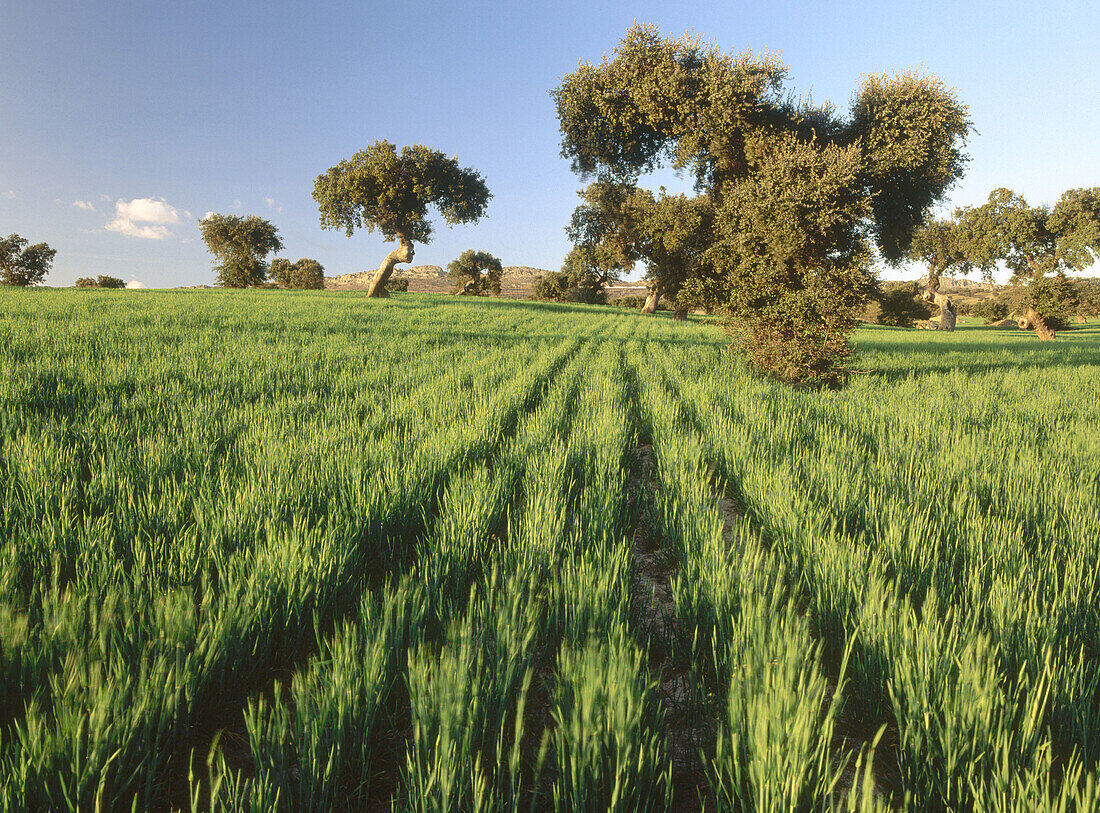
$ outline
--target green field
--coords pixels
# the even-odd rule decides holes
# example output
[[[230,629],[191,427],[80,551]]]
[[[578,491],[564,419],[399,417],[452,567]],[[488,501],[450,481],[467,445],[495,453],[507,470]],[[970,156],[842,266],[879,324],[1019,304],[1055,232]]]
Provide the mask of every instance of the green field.
[[[420,295],[381,300],[324,292],[0,290],[0,810],[23,810],[612,810],[1091,810],[1100,804],[1100,329],[1093,323],[1041,344],[1029,333],[966,326],[951,334],[878,327],[859,330],[852,383],[840,392],[806,393],[747,375],[717,327],[607,308]]]

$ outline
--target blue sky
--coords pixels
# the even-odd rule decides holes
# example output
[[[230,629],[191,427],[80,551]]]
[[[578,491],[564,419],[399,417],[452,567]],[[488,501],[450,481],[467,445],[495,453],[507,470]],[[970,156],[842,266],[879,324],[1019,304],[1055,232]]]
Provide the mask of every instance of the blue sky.
[[[330,275],[373,269],[389,248],[377,234],[358,233],[351,238],[320,228],[312,191],[315,176],[377,139],[430,145],[481,171],[494,195],[487,218],[475,225],[438,229],[432,244],[417,247],[416,262],[444,265],[466,248],[488,250],[509,264],[557,268],[569,245],[563,233],[581,184],[559,156],[559,133],[550,91],[581,60],[595,61],[613,48],[633,21],[656,23],[669,36],[693,31],[727,51],[778,51],[789,68],[790,88],[845,108],[863,73],[923,66],[957,88],[975,124],[968,175],[950,194],[950,205],[979,203],[997,186],[1013,187],[1034,203],[1053,202],[1065,188],[1100,185],[1100,12],[1086,0],[959,2],[729,2],[385,2],[72,2],[0,0],[0,231],[50,243],[59,253],[46,284],[69,285],[79,276],[109,274],[155,287],[212,283],[214,276],[195,221],[207,211],[258,214],[276,223],[287,247],[282,256],[317,258]]]

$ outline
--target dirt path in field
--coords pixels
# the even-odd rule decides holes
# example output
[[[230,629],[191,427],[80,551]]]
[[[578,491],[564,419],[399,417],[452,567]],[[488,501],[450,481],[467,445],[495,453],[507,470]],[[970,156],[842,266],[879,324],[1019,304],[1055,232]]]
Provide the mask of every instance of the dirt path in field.
[[[656,479],[653,449],[647,444],[634,448],[628,497],[632,518],[631,577],[630,581],[632,625],[640,642],[647,647],[650,671],[658,683],[657,690],[664,713],[662,734],[673,772],[673,800],[670,810],[676,813],[690,813],[704,809],[701,802],[708,790],[705,768],[701,755],[714,735],[713,711],[693,695],[691,675],[691,629],[677,617],[672,589],[676,561],[662,547],[653,498],[660,489]]]
[[[663,547],[654,497],[660,492],[652,446],[643,443],[634,449],[627,495],[632,518],[631,581],[632,626],[640,643],[647,647],[650,671],[658,683],[659,700],[665,712],[662,731],[665,749],[672,762],[674,795],[670,810],[680,813],[692,813],[713,808],[703,755],[711,749],[720,712],[712,700],[692,692],[691,663],[692,628],[677,616],[672,588],[677,566],[671,553]],[[843,807],[845,796],[856,781],[855,759],[861,749],[871,746],[875,731],[841,713],[832,747],[836,766],[847,757],[849,761],[834,791],[834,801]],[[896,765],[896,730],[888,727],[874,755],[875,796],[881,801],[896,798],[900,783]],[[719,488],[712,485],[712,501],[723,519],[722,537],[727,546],[738,545],[740,525],[746,521],[735,502]],[[712,484],[718,482],[713,466],[707,476]],[[836,685],[830,682],[825,697],[832,697]]]

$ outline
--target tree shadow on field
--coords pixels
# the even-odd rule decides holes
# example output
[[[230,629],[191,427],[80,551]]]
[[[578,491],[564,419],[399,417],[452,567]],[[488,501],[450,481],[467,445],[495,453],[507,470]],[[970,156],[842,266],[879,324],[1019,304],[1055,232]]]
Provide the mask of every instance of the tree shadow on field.
[[[579,337],[585,340],[600,339],[605,338],[598,332],[580,332],[563,324],[561,331],[551,331],[541,330],[537,332],[524,331],[521,326],[512,326],[498,331],[450,330],[442,327],[439,331],[417,330],[418,335],[432,337],[431,341],[440,344],[452,344],[456,342],[468,342],[472,345],[482,345],[491,346],[520,340],[538,342],[560,342],[567,339]],[[703,337],[698,338],[649,336],[641,337],[634,336],[623,339],[651,345],[663,345],[669,347],[689,347],[724,349],[726,344]]]

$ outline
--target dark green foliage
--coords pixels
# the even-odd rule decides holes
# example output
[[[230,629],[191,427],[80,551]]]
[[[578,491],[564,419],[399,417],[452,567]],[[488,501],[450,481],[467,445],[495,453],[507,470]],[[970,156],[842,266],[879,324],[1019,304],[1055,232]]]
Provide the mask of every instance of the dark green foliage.
[[[932,312],[928,305],[920,296],[920,285],[915,282],[884,282],[865,312],[865,320],[878,324],[891,326],[910,327],[917,321],[931,318]]]
[[[315,259],[303,258],[294,263],[282,258],[271,261],[271,276],[279,287],[289,289],[305,289],[324,290],[324,269]]]
[[[619,307],[633,309],[639,309],[643,308],[648,298],[644,296],[633,296],[625,296],[610,300],[610,304]]]
[[[499,259],[486,252],[468,249],[448,265],[448,273],[453,284],[452,293],[470,295],[500,294],[501,288],[502,265]]]
[[[1073,283],[1066,275],[1090,266],[1100,251],[1100,186],[1089,189],[1073,189],[1065,192],[1054,207],[1029,205],[1024,198],[1011,190],[1000,188],[992,191],[986,204],[956,210],[955,219],[959,249],[965,260],[963,268],[978,268],[987,274],[1002,261],[1011,271],[1014,288],[1010,293],[1010,307],[1019,314],[1029,306],[1042,314],[1052,329],[1051,318],[1063,326],[1079,305]]]
[[[74,286],[78,288],[93,288],[116,289],[122,289],[126,287],[126,283],[121,279],[105,275],[98,275],[97,278],[84,277],[76,279]]]
[[[211,214],[199,221],[202,237],[209,251],[219,262],[215,267],[218,285],[225,287],[242,288],[259,286],[268,278],[268,268],[265,258],[268,254],[282,249],[283,245],[276,227],[269,222],[255,215],[240,216],[234,215]]]
[[[549,272],[536,277],[533,293],[535,299],[550,301],[564,301],[570,288],[570,280],[569,275],[563,272]]]
[[[937,279],[952,268],[962,268],[969,271],[966,254],[961,243],[962,237],[956,214],[956,219],[948,220],[938,219],[928,220],[915,230],[909,249],[908,255],[910,259],[925,264],[929,270],[929,277]],[[987,281],[991,280],[991,269],[984,269]]]
[[[45,242],[31,245],[28,240],[14,233],[5,238],[0,239],[0,285],[9,285],[25,287],[40,284],[48,272],[56,255],[56,250],[51,248]]]
[[[1088,318],[1094,318],[1100,314],[1100,278],[1079,278],[1075,281],[1080,302],[1078,310],[1080,314]]]
[[[857,187],[861,158],[854,148],[828,147],[822,150],[790,135],[764,145],[757,157],[759,171],[728,188],[717,214],[717,228],[723,239],[711,250],[718,266],[727,268],[729,326],[752,367],[786,381],[833,386],[845,380],[842,366],[851,349],[847,339],[874,287],[869,251],[858,226],[868,211],[868,201]]]
[[[356,229],[379,230],[387,240],[403,239],[413,242],[429,242],[433,226],[427,218],[429,205],[437,208],[448,224],[473,222],[482,217],[491,196],[481,175],[472,169],[460,167],[456,160],[422,145],[405,146],[399,154],[392,142],[378,141],[369,147],[342,161],[316,178],[313,196],[319,206],[321,227],[342,230],[350,237]]]
[[[1048,327],[1055,331],[1064,330],[1074,321],[1080,302],[1074,281],[1061,272],[1050,275],[1037,276],[1022,287],[1025,294],[1023,298],[1024,302],[1043,315]]]
[[[1005,301],[995,298],[981,300],[965,309],[965,315],[977,317],[982,319],[988,324],[1006,319],[1009,315],[1010,311],[1009,305]]]
[[[396,278],[390,278],[385,284],[385,290],[390,293],[401,292],[408,292],[409,286],[409,279],[406,277],[400,277]]]
[[[705,261],[705,250],[709,244],[713,207],[707,196],[668,195],[662,188],[657,196],[632,185],[601,180],[592,184],[580,193],[584,203],[575,210],[566,231],[572,242],[586,251],[604,257],[604,266],[618,270],[631,270],[637,261],[645,263],[647,280],[672,302],[686,282],[697,282],[701,286],[703,277],[714,276],[713,270]]]
[[[962,175],[968,158],[961,150],[971,128],[966,106],[959,103],[955,92],[936,77],[909,71],[899,75],[874,74],[866,78],[852,105],[851,123],[844,134],[848,143],[859,143],[865,158],[863,177],[868,187],[876,192],[871,199],[872,217],[870,221],[882,256],[894,265],[905,258],[914,232],[924,219],[925,214]]]
[[[594,304],[606,304],[606,286],[610,283],[618,280],[623,268],[620,254],[607,245],[582,245],[574,246],[567,255],[563,263],[562,272],[568,278],[568,288],[565,295],[567,301]]]
[[[965,107],[935,78],[914,74],[870,76],[856,95],[848,122],[839,117],[831,105],[816,107],[785,92],[786,68],[773,55],[727,55],[691,36],[679,40],[662,38],[654,26],[634,25],[611,56],[597,65],[582,63],[554,92],[562,134],[562,153],[582,176],[601,175],[585,196],[590,213],[580,212],[584,240],[609,243],[626,263],[640,258],[670,280],[678,309],[691,301],[731,315],[731,326],[756,367],[790,381],[839,382],[849,334],[871,290],[869,236],[874,236],[885,259],[896,263],[906,254],[914,227],[960,176],[966,159],[960,150],[969,129]],[[631,204],[642,199],[632,188],[641,175],[665,163],[692,172],[703,201],[663,197],[667,211],[639,219]],[[681,303],[678,287],[696,278]]]

